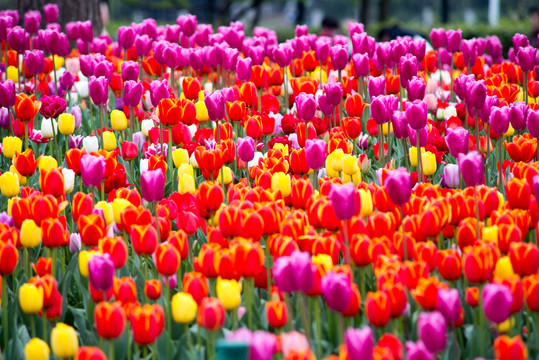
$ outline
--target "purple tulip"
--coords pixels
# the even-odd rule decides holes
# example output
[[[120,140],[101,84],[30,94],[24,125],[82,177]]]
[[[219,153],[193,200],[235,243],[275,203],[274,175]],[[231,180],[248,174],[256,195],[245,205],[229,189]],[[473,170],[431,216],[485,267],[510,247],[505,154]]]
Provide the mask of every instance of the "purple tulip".
[[[427,349],[424,343],[421,340],[416,342],[408,341],[406,343],[406,353],[409,360],[435,360],[436,356]]]
[[[391,118],[392,128],[393,126],[393,132],[394,136],[398,139],[404,139],[408,137],[408,126],[406,122],[405,113],[400,111],[394,111]]]
[[[522,69],[523,72],[529,72],[533,70],[535,65],[535,56],[536,50],[534,47],[530,46],[525,46],[527,47],[522,47],[518,50],[517,55],[518,63]]]
[[[518,33],[514,34],[512,39],[513,45],[514,50],[515,48],[515,52],[518,52],[519,49],[525,47],[529,46],[529,42],[527,37],[525,35]]]
[[[350,36],[352,44],[354,54],[368,54],[369,52],[368,37],[367,33],[361,32],[363,33],[355,33]]]
[[[304,36],[308,35],[308,26],[304,24],[305,25],[296,25],[295,32],[295,36],[297,37]]]
[[[409,44],[410,53],[416,57],[418,62],[422,62],[425,56],[426,52],[426,40],[420,39],[413,39]]]
[[[51,29],[47,29],[39,32],[39,37],[44,50],[49,53],[56,54],[57,51],[60,45],[60,33],[57,31]]]
[[[82,55],[79,57],[80,69],[81,71],[84,76],[89,77],[93,75],[94,74],[94,70],[95,62],[94,57],[91,55]]]
[[[14,22],[14,24],[17,24],[19,21],[19,14],[17,10],[9,9],[1,11],[1,13],[12,18]]]
[[[383,70],[391,65],[391,45],[388,43],[377,43],[376,46],[375,54],[375,58],[374,58],[379,66],[378,69]]]
[[[423,147],[427,145],[428,137],[429,127],[430,126],[426,125],[422,128],[418,130],[414,129],[409,125],[407,125],[408,131],[408,135],[411,144],[417,144],[417,136],[419,133],[419,141],[420,147]]]
[[[535,175],[532,180],[532,191],[533,195],[537,198],[539,198],[539,175]]]
[[[283,256],[276,259],[273,266],[273,274],[276,286],[282,291],[288,293],[296,291],[301,291],[306,292],[310,291],[314,283],[314,276],[316,269],[312,262],[310,254],[306,252],[295,251],[289,256]]]
[[[352,293],[351,283],[346,274],[331,271],[322,278],[321,283],[322,292],[327,305],[332,310],[338,312],[343,312],[348,308]]]
[[[471,66],[475,64],[478,54],[476,44],[476,40],[474,39],[471,39],[467,40],[461,40],[460,47],[460,51],[462,52],[465,64]]]
[[[65,71],[59,79],[59,83],[62,90],[66,91],[70,91],[73,86],[75,82],[75,75],[68,71]]]
[[[170,44],[169,46],[165,46],[164,48],[163,55],[164,64],[169,67],[173,69],[174,69],[178,68],[180,64],[181,50],[178,44]]]
[[[539,110],[533,110],[529,109],[527,113],[527,127],[529,132],[533,137],[538,138],[539,138]]]
[[[458,76],[457,76],[454,83],[454,90],[456,94],[462,101],[466,101],[468,92],[468,88],[475,80],[475,76],[473,75],[466,75],[462,74]]]
[[[44,13],[45,21],[50,24],[50,23],[54,23],[57,21],[59,14],[59,9],[57,4],[46,4],[44,7]]]
[[[246,136],[248,137],[242,138],[238,138],[237,145],[237,150],[238,156],[242,161],[246,162],[246,163],[250,161],[254,158],[255,148],[255,144],[254,140],[250,137]]]
[[[315,59],[319,61],[319,62],[323,62],[326,61],[329,55],[330,50],[330,46],[331,46],[327,39],[322,38],[318,38],[320,39],[316,40],[315,47]]]
[[[154,170],[147,170],[142,173],[140,178],[141,190],[142,196],[144,200],[151,203],[160,201],[164,197],[165,177],[163,170],[159,168],[160,169]]]
[[[448,30],[445,32],[446,36],[446,48],[448,52],[453,53],[458,52],[460,47],[460,43],[462,39],[462,32],[459,28],[458,30]]]
[[[343,94],[342,85],[341,83],[328,83],[323,85],[323,88],[327,97],[327,100],[330,105],[335,106],[339,105],[342,99]]]
[[[334,69],[339,70],[343,70],[346,66],[348,62],[348,46],[336,45],[332,47],[330,51],[331,63]]]
[[[112,287],[115,271],[115,267],[111,257],[107,252],[103,254],[97,254],[91,257],[88,263],[88,270],[89,278],[90,282],[95,289],[101,291],[106,291]]]
[[[9,128],[12,118],[8,109],[9,108],[4,107],[0,107],[0,127],[5,128]]]
[[[502,284],[492,283],[484,285],[482,296],[482,303],[485,314],[489,321],[499,324],[508,319],[511,313],[511,308],[513,300],[513,296],[508,286]]]
[[[408,101],[422,100],[425,98],[426,86],[426,84],[422,77],[413,76],[408,82],[407,91]]]
[[[356,77],[363,77],[368,76],[370,72],[369,65],[369,60],[368,56],[364,54],[357,53],[352,56],[352,61],[353,65],[354,73]]]
[[[117,39],[118,37],[118,43],[120,47],[126,50],[131,48],[134,44],[135,38],[135,33],[132,27],[128,26],[122,26],[118,28]]]
[[[459,186],[460,182],[458,165],[454,164],[446,164],[444,168],[444,172],[441,176],[443,177],[442,185],[444,185],[451,188],[455,188]]]
[[[9,30],[14,27],[15,23],[14,19],[10,16],[8,16],[3,13],[0,16],[0,41],[3,41],[7,39],[7,35]]]
[[[82,111],[79,105],[76,105],[72,107],[71,112],[75,119],[75,128],[79,128],[81,126],[82,122]],[[82,142],[82,137],[81,140]]]
[[[441,28],[433,28],[430,33],[430,37],[431,43],[434,49],[438,50],[438,49],[446,46],[447,39],[445,29]]]
[[[314,116],[316,109],[316,103],[314,95],[302,92],[295,98],[295,102],[297,109],[297,114],[298,118],[304,121],[311,121]]]
[[[39,50],[30,51],[26,50],[24,57],[24,62],[27,70],[30,75],[36,75],[40,74],[43,70],[44,60],[44,55],[43,51]]]
[[[251,77],[252,65],[252,59],[248,57],[243,59],[242,58],[238,58],[238,60],[236,70],[236,75],[241,82],[245,82],[249,81]]]
[[[127,61],[122,63],[121,67],[122,79],[125,82],[130,80],[134,81],[137,81],[139,76],[139,65],[137,62],[131,61]]]
[[[41,99],[41,106],[39,111],[44,117],[48,119],[57,118],[60,114],[64,112],[67,106],[66,100],[59,96],[52,95],[54,96],[43,96]]]
[[[411,195],[412,188],[410,175],[406,169],[402,167],[388,173],[384,181],[383,185],[386,189],[389,196],[393,203],[398,206],[401,206],[407,203]]]
[[[27,32],[31,34],[36,34],[40,26],[41,20],[41,13],[38,11],[29,11],[25,13],[24,17],[25,27]]]
[[[446,321],[442,314],[437,311],[431,312],[420,312],[417,324],[418,332],[418,336],[425,345],[428,350],[434,353],[441,352],[446,347],[447,341],[446,335],[447,331],[447,326]]]
[[[189,14],[185,14],[187,15],[181,15],[177,18],[176,22],[180,27],[182,32],[188,37],[194,34],[196,30],[197,24],[197,17],[193,15]]]
[[[236,70],[238,62],[239,55],[239,51],[237,49],[229,48],[228,48],[224,50],[223,66],[225,71],[227,71],[231,72]]]
[[[325,116],[332,116],[335,110],[335,105],[330,104],[326,93],[322,94],[318,97],[318,106],[319,108]]]
[[[448,69],[451,64],[452,56],[452,54],[448,52],[445,48],[441,48],[438,51],[438,53],[442,67],[443,69],[444,65],[447,65]]]
[[[324,166],[327,155],[327,146],[326,142],[320,139],[309,139],[306,141],[305,150],[306,160],[307,166],[311,169],[316,170],[320,169]]]
[[[8,79],[4,81],[0,81],[0,106],[3,107],[8,108],[13,107],[16,101],[16,98],[15,85],[13,81]]]
[[[144,89],[142,83],[133,80],[129,80],[124,82],[123,95],[124,104],[129,107],[137,107],[140,102]]]
[[[497,59],[502,57],[502,53],[503,47],[499,38],[495,35],[491,36],[487,36],[487,40],[486,49],[493,59]]]
[[[393,40],[390,42],[391,50],[391,61],[392,63],[396,63],[398,64],[400,59],[408,53],[408,49],[406,41],[398,40]]]
[[[79,23],[77,22],[68,22],[65,27],[66,27],[66,32],[70,40],[74,41],[80,38],[80,30]]]
[[[25,30],[21,27],[17,26],[7,31],[7,40],[12,49],[17,52],[20,53],[24,52],[26,47],[26,34]]]
[[[151,49],[152,45],[152,40],[149,36],[145,34],[143,35],[138,35],[138,33],[135,37],[134,42],[136,53],[138,57],[143,57],[147,55]]]
[[[373,355],[374,349],[374,341],[372,331],[369,326],[365,326],[360,329],[354,329],[350,328],[346,330],[345,335],[345,342],[347,353],[350,359],[371,359]]]
[[[486,86],[484,80],[479,80],[481,81],[476,81],[470,84],[467,88],[467,93],[466,98],[468,106],[476,110],[478,110],[482,108],[486,100],[487,92]]]
[[[458,156],[458,163],[460,171],[462,175],[467,186],[473,186],[482,185],[484,178],[484,171],[482,158],[480,154],[476,151],[472,151],[467,154],[460,153]]]
[[[329,196],[335,213],[338,218],[345,221],[349,219],[353,216],[357,214],[361,209],[360,198],[355,187],[353,183],[348,183],[344,185],[333,184],[331,188]]]
[[[442,313],[446,320],[450,324],[455,324],[460,317],[462,306],[460,300],[459,293],[458,289],[442,289],[438,291],[437,305],[437,309]],[[457,184],[458,182],[458,167],[453,164],[447,164],[446,167],[450,165],[457,167]]]
[[[402,86],[406,88],[409,80],[413,77],[417,75],[417,58],[411,54],[407,54],[407,55],[400,57],[399,64],[400,81]]]
[[[371,102],[371,115],[377,124],[381,125],[390,121],[393,113],[398,107],[398,98],[392,95],[385,96],[381,95],[374,98]]]
[[[92,41],[94,37],[93,29],[91,21],[87,20],[89,21],[79,22],[80,37],[82,40],[88,43]]]
[[[162,99],[169,98],[171,97],[167,80],[166,79],[162,80],[153,80],[150,84],[150,97],[152,105],[156,107]]]
[[[204,49],[202,48],[196,48],[194,49],[190,49],[189,56],[189,60],[191,67],[196,71],[201,71],[204,65]]]
[[[107,61],[102,61],[100,62],[95,63],[94,67],[94,71],[93,75],[97,78],[101,77],[105,77],[106,78],[109,85],[112,79],[113,67],[113,66],[111,62]]]
[[[108,100],[108,94],[109,84],[108,79],[102,76],[98,78],[91,76],[89,80],[89,93],[92,100],[94,104],[99,105],[104,105]]]
[[[467,154],[469,151],[469,131],[461,127],[454,129],[447,128],[445,140],[448,147],[450,154],[457,159],[459,154]]]
[[[506,133],[509,128],[509,113],[510,107],[506,106],[502,107],[494,106],[491,110],[489,120],[490,125],[491,123],[492,131],[498,135],[502,135]]]
[[[492,108],[495,107],[499,106],[500,102],[498,97],[496,96],[491,96],[487,95],[484,103],[479,115],[484,122],[488,123],[489,121]]]
[[[518,102],[509,106],[508,116],[512,126],[515,131],[523,131],[526,127],[528,110],[529,110],[528,106],[523,102]]]
[[[95,156],[86,154],[81,157],[81,177],[83,182],[86,186],[90,186],[97,187],[101,185],[105,173],[105,169],[106,165],[105,160],[103,156]]]
[[[223,119],[225,116],[225,99],[221,91],[215,91],[205,97],[204,102],[206,106],[208,113],[209,119],[215,121]]]
[[[165,32],[164,37],[165,35],[165,40],[171,43],[177,43],[179,42],[181,29],[179,25],[169,25],[167,24],[165,28]]]
[[[405,111],[405,114],[407,122],[410,127],[415,130],[420,130],[424,128],[427,123],[427,103],[420,100],[415,100],[408,104]]]
[[[381,76],[375,77],[370,76],[367,83],[367,88],[371,99],[385,94],[386,79],[385,76]]]
[[[287,67],[290,63],[292,59],[292,54],[293,50],[291,46],[285,43],[286,44],[281,44],[273,49],[273,57],[275,62],[282,68]]]

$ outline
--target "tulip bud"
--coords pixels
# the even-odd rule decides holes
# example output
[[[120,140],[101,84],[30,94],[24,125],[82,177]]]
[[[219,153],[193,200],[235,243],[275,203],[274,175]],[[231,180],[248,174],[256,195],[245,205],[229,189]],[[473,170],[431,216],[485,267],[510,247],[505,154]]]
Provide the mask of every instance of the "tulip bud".
[[[117,143],[116,138],[114,133],[110,131],[104,131],[103,134],[104,150],[109,151],[115,150],[117,146]]]
[[[59,323],[51,330],[51,339],[50,339],[52,350],[55,356],[64,359],[74,357],[79,347],[79,344],[77,334],[74,328],[63,323]]]
[[[33,338],[25,345],[24,350],[25,360],[49,360],[50,354],[50,348],[46,342],[38,338]]]
[[[70,135],[74,132],[75,128],[75,117],[72,115],[68,113],[63,113],[59,116],[58,121],[58,128],[60,133],[64,135]]]
[[[74,188],[75,177],[75,173],[74,171],[70,169],[62,168],[62,174],[64,178],[64,191],[67,195],[68,194],[72,192]]]
[[[9,198],[13,197],[18,195],[20,190],[20,183],[17,174],[10,172],[4,172],[0,177],[0,187],[2,195]]]
[[[19,303],[22,311],[28,314],[35,314],[42,310],[43,306],[43,288],[30,283],[26,283],[21,285],[19,289]]]
[[[291,193],[291,182],[290,177],[289,175],[282,172],[278,172],[274,174],[273,174],[271,178],[271,186],[272,190],[279,190],[283,196],[284,197],[288,197]]]
[[[33,219],[27,219],[23,221],[21,228],[20,237],[22,245],[27,248],[33,248],[37,246],[41,243],[42,237],[42,232],[41,228],[37,226]]]
[[[218,299],[222,302],[225,309],[230,311],[236,309],[241,303],[241,283],[235,280],[226,280],[219,277],[217,280],[216,290]]]
[[[173,160],[175,166],[179,168],[182,164],[188,164],[189,162],[189,155],[187,149],[177,148],[172,152],[172,156]]]
[[[16,151],[17,152],[22,153],[22,141],[20,138],[16,137],[9,136],[3,138],[2,143],[3,149],[2,147],[3,155],[7,158],[12,159],[14,156]]]
[[[93,152],[97,152],[99,149],[98,138],[95,136],[88,136],[83,139],[83,148],[89,153]]]
[[[110,115],[112,127],[115,131],[122,131],[126,129],[127,127],[127,120],[126,116],[124,112],[119,110],[113,110]]]
[[[172,314],[173,320],[177,323],[183,324],[187,324],[193,321],[196,317],[198,308],[197,304],[193,298],[191,294],[184,292],[180,292],[175,294],[172,298],[171,303]]]

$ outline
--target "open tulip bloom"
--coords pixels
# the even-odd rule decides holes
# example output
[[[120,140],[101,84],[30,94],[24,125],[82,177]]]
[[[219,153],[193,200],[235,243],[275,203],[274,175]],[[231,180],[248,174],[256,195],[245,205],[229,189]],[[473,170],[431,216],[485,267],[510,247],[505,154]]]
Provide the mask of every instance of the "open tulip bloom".
[[[251,34],[240,21],[216,28],[187,13],[162,28],[153,18],[119,28],[114,37],[95,37],[91,21],[69,21],[62,33],[61,7],[49,4],[20,15],[16,10],[0,10],[0,37],[4,75],[0,81],[0,209],[1,357],[7,359],[106,359],[176,358],[293,359],[396,359],[477,358],[523,359],[539,357],[539,135],[539,53],[523,34],[515,34],[506,50],[498,37],[463,39],[461,30],[432,29],[429,37],[434,50],[427,50],[426,40],[403,37],[383,44],[367,34],[362,24],[350,23],[348,35],[316,36],[304,24],[295,28],[295,37],[279,42],[276,31],[256,26]]]

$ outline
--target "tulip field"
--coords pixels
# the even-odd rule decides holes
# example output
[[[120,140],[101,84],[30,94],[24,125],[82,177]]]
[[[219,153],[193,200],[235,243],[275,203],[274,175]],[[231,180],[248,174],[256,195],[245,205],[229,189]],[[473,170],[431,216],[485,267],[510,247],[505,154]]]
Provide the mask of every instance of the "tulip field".
[[[112,37],[95,35],[90,21],[59,25],[57,4],[21,14],[11,10],[0,11],[1,70],[0,75],[0,271],[1,293],[0,346],[2,359],[129,359],[347,360],[378,359],[539,359],[539,54],[525,35],[514,34],[512,48],[504,50],[498,37],[463,39],[460,30],[432,29],[429,40],[406,37],[379,43],[357,23],[350,24],[347,35],[317,36],[304,25],[295,27],[295,37],[279,43],[275,31],[259,27],[248,31],[240,21],[219,27],[199,23],[194,15],[180,15],[176,23],[158,27],[152,18],[120,28]]]

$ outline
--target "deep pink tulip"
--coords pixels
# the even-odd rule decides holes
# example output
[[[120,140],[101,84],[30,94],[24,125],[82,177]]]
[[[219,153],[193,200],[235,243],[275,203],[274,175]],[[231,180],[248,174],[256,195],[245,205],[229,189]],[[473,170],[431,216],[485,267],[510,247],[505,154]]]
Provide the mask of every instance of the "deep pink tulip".
[[[359,192],[356,188],[353,183],[348,183],[344,185],[333,184],[331,188],[329,196],[332,204],[333,209],[337,217],[341,220],[347,220],[354,216],[358,214],[361,209],[361,204]]]
[[[54,23],[57,21],[59,14],[59,9],[57,4],[46,4],[43,9],[44,13],[45,21],[50,24],[50,23]]]
[[[458,156],[458,161],[460,173],[461,173],[467,186],[473,186],[482,185],[484,178],[484,172],[483,161],[481,155],[475,150],[465,154],[460,153]]]
[[[159,168],[160,169],[154,170],[147,170],[142,173],[140,178],[141,190],[142,196],[144,200],[151,203],[160,201],[164,197],[165,177],[163,170]]]
[[[86,154],[81,157],[81,176],[83,183],[87,186],[91,186],[96,187],[100,186],[102,182],[104,177],[106,164],[103,156],[95,156]]]
[[[389,172],[386,177],[383,184],[390,198],[395,205],[401,206],[407,203],[410,198],[412,189],[411,179],[410,175],[406,169],[401,167],[395,170]]]
[[[295,103],[297,108],[297,112],[298,118],[304,121],[311,121],[314,116],[316,109],[316,102],[313,94],[308,94],[301,92],[295,99]]]

